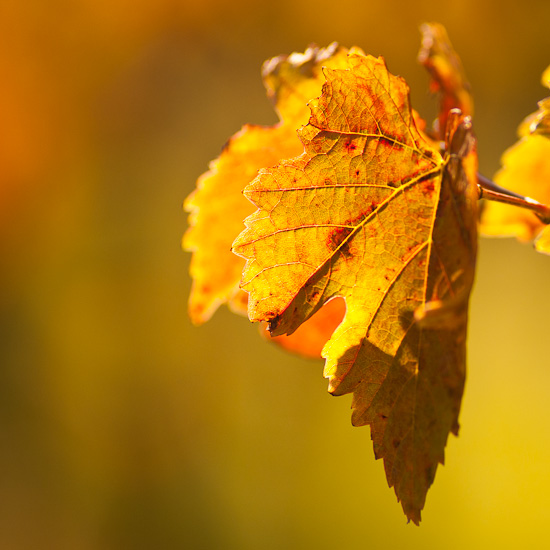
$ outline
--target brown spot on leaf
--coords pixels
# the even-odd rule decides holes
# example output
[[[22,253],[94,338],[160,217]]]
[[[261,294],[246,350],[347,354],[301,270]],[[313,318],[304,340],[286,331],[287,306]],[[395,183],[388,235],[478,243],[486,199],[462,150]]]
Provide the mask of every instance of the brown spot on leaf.
[[[423,182],[422,183],[422,188],[425,194],[432,195],[435,189],[434,179],[429,179]]]
[[[308,300],[311,302],[315,302],[317,299],[320,293],[320,291],[316,289],[315,291],[314,289],[308,297]]]
[[[385,147],[397,151],[403,150],[403,146],[398,142],[392,139],[389,139],[383,136],[379,136],[379,143]]]
[[[419,246],[423,246],[418,244],[414,244],[407,247],[405,252],[401,258],[404,263],[408,262],[410,258],[414,255]]]
[[[357,148],[357,146],[351,139],[344,141],[344,146],[347,151],[351,153]]]
[[[353,228],[349,227],[338,227],[332,231],[329,237],[328,247],[332,250],[336,251],[337,250],[345,256],[349,256],[349,243],[345,241],[349,235],[353,232]]]

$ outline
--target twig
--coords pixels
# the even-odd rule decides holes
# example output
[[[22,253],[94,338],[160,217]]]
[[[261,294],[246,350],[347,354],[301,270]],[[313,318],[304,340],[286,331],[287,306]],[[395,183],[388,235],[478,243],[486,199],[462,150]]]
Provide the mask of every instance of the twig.
[[[535,200],[516,193],[499,186],[490,180],[478,173],[478,186],[480,193],[480,198],[512,205],[530,210],[535,213],[540,220],[546,224],[550,224],[550,207]]]

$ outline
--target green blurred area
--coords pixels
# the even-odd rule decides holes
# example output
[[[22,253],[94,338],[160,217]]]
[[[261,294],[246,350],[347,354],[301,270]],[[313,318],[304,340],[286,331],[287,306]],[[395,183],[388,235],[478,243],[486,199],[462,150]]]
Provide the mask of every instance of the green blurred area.
[[[550,4],[546,0],[433,2],[282,0],[274,4],[249,0],[155,1],[5,1],[0,4],[0,217],[0,549],[109,549],[450,548],[541,548],[546,544],[550,507],[549,361],[547,348],[550,260],[511,240],[483,240],[471,310],[468,377],[459,438],[452,438],[428,499],[420,529],[408,524],[385,481],[382,464],[374,461],[368,429],[350,427],[350,397],[330,398],[320,363],[293,358],[260,339],[254,326],[222,308],[206,326],[193,328],[186,315],[189,257],[179,247],[187,223],[180,204],[227,139],[245,122],[272,124],[276,118],[264,94],[258,69],[266,58],[337,40],[386,58],[390,70],[410,82],[414,108],[429,118],[435,116],[435,102],[427,93],[428,78],[414,60],[419,46],[418,24],[430,19],[443,23],[461,56],[477,97],[475,121],[482,173],[493,176],[503,150],[514,142],[517,125],[545,94],[539,77],[550,61]]]

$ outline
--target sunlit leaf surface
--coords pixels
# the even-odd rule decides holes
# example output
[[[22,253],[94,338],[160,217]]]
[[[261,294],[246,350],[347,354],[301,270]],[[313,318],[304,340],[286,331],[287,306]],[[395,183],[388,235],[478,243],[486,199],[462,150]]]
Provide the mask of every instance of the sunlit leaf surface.
[[[465,372],[465,346],[468,297],[472,283],[476,251],[476,203],[477,199],[475,143],[468,120],[455,110],[449,118],[446,156],[433,149],[416,127],[405,82],[387,72],[384,60],[357,54],[349,56],[349,68],[325,70],[327,80],[321,98],[311,103],[312,114],[309,124],[299,133],[306,151],[300,156],[263,170],[244,193],[259,209],[246,220],[247,228],[234,243],[234,250],[247,259],[241,287],[249,293],[249,318],[269,322],[272,335],[291,334],[330,299],[343,296],[346,303],[346,316],[322,350],[331,394],[353,393],[353,424],[370,426],[376,457],[383,458],[387,477],[408,517],[418,523],[427,491],[432,482],[450,431],[456,433]]]

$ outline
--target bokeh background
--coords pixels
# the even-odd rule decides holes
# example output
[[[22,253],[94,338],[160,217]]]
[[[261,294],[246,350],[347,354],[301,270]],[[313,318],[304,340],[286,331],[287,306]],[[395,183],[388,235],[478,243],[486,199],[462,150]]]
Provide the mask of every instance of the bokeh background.
[[[207,325],[193,328],[186,315],[189,255],[180,250],[180,238],[187,224],[180,204],[229,136],[245,122],[272,124],[277,119],[264,94],[259,72],[265,58],[335,41],[386,57],[391,72],[404,76],[411,86],[413,106],[430,120],[437,112],[427,91],[428,78],[414,60],[419,46],[418,25],[427,20],[442,21],[461,55],[475,93],[481,171],[490,177],[498,167],[501,152],[515,141],[516,126],[546,94],[539,77],[550,61],[550,3],[546,0],[375,1],[283,0],[274,3],[251,0],[1,0],[0,9],[0,549],[224,549],[445,548],[539,548],[547,545],[550,516],[550,365],[548,349],[550,259],[512,240],[483,240],[471,310],[468,381],[462,410],[460,438],[450,438],[446,465],[439,470],[419,528],[408,524],[385,481],[382,464],[374,461],[368,429],[350,427],[350,396],[334,399],[327,394],[321,363],[294,358],[260,339],[254,326],[222,308]]]

